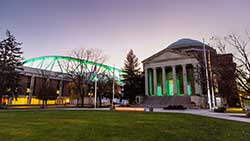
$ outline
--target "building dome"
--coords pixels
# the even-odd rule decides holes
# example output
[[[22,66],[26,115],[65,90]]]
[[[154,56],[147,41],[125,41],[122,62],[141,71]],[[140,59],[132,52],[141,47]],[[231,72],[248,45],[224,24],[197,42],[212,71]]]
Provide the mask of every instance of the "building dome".
[[[189,46],[196,47],[202,47],[203,45],[203,43],[199,41],[191,39],[186,38],[182,38],[184,39],[181,39],[169,45],[168,48],[172,49],[186,47],[191,47]]]

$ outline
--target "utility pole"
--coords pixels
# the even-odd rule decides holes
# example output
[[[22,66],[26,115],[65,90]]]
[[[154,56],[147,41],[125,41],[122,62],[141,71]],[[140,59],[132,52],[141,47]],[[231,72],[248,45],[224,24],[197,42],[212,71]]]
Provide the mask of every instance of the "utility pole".
[[[212,101],[212,106],[213,108],[216,107],[215,98],[214,93],[213,82],[212,75],[213,77],[212,69],[211,58],[211,54],[209,50],[208,53],[208,61],[209,73],[210,77],[209,78],[211,86],[210,85],[211,89]]]
[[[210,91],[209,81],[209,77],[208,73],[209,75],[208,71],[207,58],[206,48],[205,44],[205,40],[203,37],[203,56],[205,65],[206,79],[206,83],[207,91],[208,99],[209,109],[212,110],[211,98]]]
[[[114,105],[114,104],[113,100],[114,102],[115,89],[115,65],[113,68],[113,80],[112,93],[112,109]]]
[[[95,85],[94,98],[94,108],[96,108],[96,104],[97,92],[97,80],[95,80]]]

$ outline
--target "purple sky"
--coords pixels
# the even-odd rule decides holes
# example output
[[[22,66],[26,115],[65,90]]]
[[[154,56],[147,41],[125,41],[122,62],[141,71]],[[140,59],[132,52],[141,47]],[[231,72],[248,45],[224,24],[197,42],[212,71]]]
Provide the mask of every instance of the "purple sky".
[[[99,48],[103,50],[105,54],[110,57],[106,64],[122,67],[124,59],[130,48],[134,50],[140,61],[159,51],[180,38],[190,38],[200,40],[203,38],[208,39],[213,35],[223,36],[230,32],[243,33],[246,29],[250,30],[250,0],[154,0],[0,0],[0,34],[2,37],[6,29],[9,29],[23,45],[24,57],[27,59],[40,56],[49,55],[68,55],[72,49],[84,47],[87,48]]]

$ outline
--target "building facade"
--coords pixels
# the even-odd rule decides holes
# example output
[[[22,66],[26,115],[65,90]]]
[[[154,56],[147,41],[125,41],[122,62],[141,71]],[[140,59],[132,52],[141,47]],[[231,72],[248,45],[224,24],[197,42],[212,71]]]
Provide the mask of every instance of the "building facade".
[[[212,97],[213,94],[215,96],[210,98],[212,102],[214,97],[214,104],[216,104],[216,97],[217,99],[217,105],[225,104],[229,101],[228,97],[234,97],[237,95],[234,72],[235,70],[235,65],[233,62],[232,54],[217,54],[216,50],[196,40],[186,39],[182,39],[170,45],[166,48],[144,60],[143,65],[145,73],[145,92],[147,96],[154,97],[159,97],[157,101],[162,104],[157,106],[175,105],[173,104],[183,105],[187,106],[192,104],[201,107],[207,107],[207,93],[209,88]],[[205,81],[207,80],[204,62],[204,50],[206,53],[207,58],[208,77],[209,81]],[[170,97],[166,99],[164,104],[163,96],[164,97]],[[219,98],[222,98],[222,102],[218,102]],[[227,86],[231,85],[231,87]]]

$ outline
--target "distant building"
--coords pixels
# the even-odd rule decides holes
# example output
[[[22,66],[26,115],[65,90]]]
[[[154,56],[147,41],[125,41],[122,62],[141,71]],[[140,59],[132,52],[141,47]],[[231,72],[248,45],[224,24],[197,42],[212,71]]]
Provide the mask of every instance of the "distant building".
[[[206,77],[203,53],[203,43],[199,41],[190,39],[182,39],[173,43],[166,48],[155,54],[154,54],[143,61],[143,65],[145,73],[145,92],[148,97],[146,99],[143,103],[146,106],[150,106],[161,107],[171,105],[183,105],[188,106],[195,105],[201,107],[207,107],[207,88]],[[233,54],[217,54],[215,49],[212,48],[205,44],[207,55],[209,75],[209,79],[210,93],[214,92],[215,98],[215,102],[217,99],[217,105],[223,105],[225,104],[232,105],[238,102],[238,98],[235,80],[235,64],[233,61]]]
[[[98,69],[101,69],[102,74],[97,74],[98,76],[102,75],[102,78],[108,77],[111,78],[115,77],[115,80],[119,83],[121,83],[121,75],[125,73],[121,70],[104,64],[100,64],[93,62],[80,60],[75,58],[68,57],[62,56],[44,56],[30,59],[24,61],[23,66],[23,70],[19,73],[21,74],[20,81],[20,85],[21,87],[19,91],[17,99],[13,98],[9,98],[8,96],[4,96],[2,100],[4,104],[11,105],[33,105],[40,104],[43,102],[36,97],[39,91],[43,90],[42,83],[44,83],[44,79],[49,79],[51,86],[55,89],[58,96],[56,100],[48,100],[48,104],[77,104],[77,101],[75,97],[71,97],[72,93],[71,86],[72,85],[71,81],[67,76],[67,72],[72,70],[76,71],[80,63],[85,63],[86,67],[85,73],[90,73],[94,71],[92,65],[99,65]],[[84,100],[84,104],[93,104],[94,100],[93,99],[93,93],[89,94]],[[70,63],[76,65],[69,67],[70,66],[64,67],[66,66],[62,65],[70,61]]]

